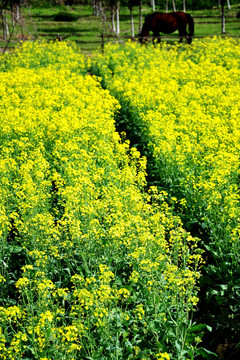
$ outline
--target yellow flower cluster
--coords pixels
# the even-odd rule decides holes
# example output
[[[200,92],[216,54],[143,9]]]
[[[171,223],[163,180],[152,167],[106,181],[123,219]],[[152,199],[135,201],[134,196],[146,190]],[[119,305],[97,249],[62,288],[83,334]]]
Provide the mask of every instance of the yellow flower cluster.
[[[73,47],[61,44],[27,44],[17,50],[12,59],[8,55],[0,73],[0,153],[0,220],[2,261],[0,265],[1,281],[6,306],[0,308],[0,359],[14,359],[29,358],[63,360],[86,358],[100,359],[119,358],[157,354],[171,342],[164,335],[169,332],[173,344],[182,325],[181,319],[187,320],[196,302],[200,256],[195,248],[198,241],[183,230],[181,220],[174,216],[164,200],[164,194],[159,194],[156,188],[152,187],[147,194],[143,191],[146,184],[146,161],[135,148],[131,149],[128,141],[122,142],[115,128],[114,116],[120,109],[119,103],[108,91],[102,89],[98,78],[84,74],[83,59]]]
[[[127,125],[130,132],[138,132],[154,161],[155,168],[161,181],[171,192],[173,205],[184,212],[190,225],[197,225],[211,235],[211,249],[221,259],[228,262],[231,255],[232,270],[239,261],[239,226],[240,222],[239,193],[239,155],[240,75],[239,69],[240,47],[239,39],[222,39],[215,37],[211,39],[195,40],[192,47],[172,46],[163,43],[161,47],[143,46],[130,42],[124,47],[118,44],[107,46],[104,56],[98,55],[92,62],[93,71],[103,77],[104,84],[119,101],[124,111],[129,114]]]
[[[50,67],[53,69],[64,69],[67,71],[72,72],[85,73],[86,64],[85,59],[79,48],[77,47],[75,43],[61,42],[61,43],[52,41],[50,42],[39,42],[36,47],[36,42],[28,42],[22,43],[15,48],[13,53],[7,53],[1,56],[0,71],[9,71],[13,70],[17,67],[26,68],[30,68],[35,69],[45,67]]]
[[[165,352],[166,353],[160,353],[156,354],[156,358],[159,360],[165,360],[163,359],[170,360],[170,356]]]
[[[154,169],[152,174],[162,187],[169,192],[168,200],[174,210],[181,214],[188,227],[200,236],[204,234],[207,239],[205,244],[214,265],[214,272],[210,272],[210,277],[216,274],[212,286],[216,286],[215,293],[220,293],[216,283],[223,284],[223,288],[228,289],[229,282],[238,289],[239,281],[238,277],[240,257],[240,211],[239,172],[240,154],[239,156],[240,130],[239,120],[240,114],[240,71],[239,67],[240,53],[240,43],[239,39],[213,37],[194,41],[191,47],[179,45],[172,46],[165,43],[160,46],[144,46],[131,42],[123,46],[119,44],[108,44],[103,55],[99,53],[92,61],[92,72],[102,77],[102,83],[119,101],[122,107],[120,120],[125,122],[126,129],[133,138],[146,152],[151,162],[149,169]],[[132,261],[138,259],[138,266],[130,276],[131,284],[138,284],[147,279],[147,289],[152,293],[160,281],[157,275],[159,269],[156,265],[160,258],[165,258],[165,266],[161,268],[164,284],[171,296],[174,310],[185,299],[186,308],[190,309],[199,302],[193,291],[198,276],[186,267],[199,261],[200,255],[197,250],[188,257],[189,245],[193,249],[197,243],[188,236],[184,236],[180,227],[168,227],[166,218],[158,213],[159,223],[165,225],[157,231],[164,233],[168,229],[168,253],[158,253],[158,258],[146,257],[147,250],[144,246],[136,248],[130,255]],[[237,296],[233,299],[234,307],[228,308],[228,300],[222,306],[234,315],[238,305]],[[227,299],[231,297],[232,290],[226,290],[223,296]],[[174,320],[165,308],[161,308],[168,318]],[[179,276],[179,265],[183,262],[185,266]],[[164,202],[161,208],[165,214],[166,207]],[[237,319],[234,327],[239,328]],[[166,303],[163,295],[161,303]]]

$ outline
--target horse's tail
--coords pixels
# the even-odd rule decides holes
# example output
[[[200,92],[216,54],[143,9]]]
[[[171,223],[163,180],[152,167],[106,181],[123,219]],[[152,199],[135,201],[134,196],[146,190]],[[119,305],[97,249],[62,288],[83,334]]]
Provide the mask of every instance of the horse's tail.
[[[188,44],[191,44],[193,35],[194,35],[194,21],[191,15],[190,14],[186,14],[187,16],[188,25],[189,29],[188,38]]]

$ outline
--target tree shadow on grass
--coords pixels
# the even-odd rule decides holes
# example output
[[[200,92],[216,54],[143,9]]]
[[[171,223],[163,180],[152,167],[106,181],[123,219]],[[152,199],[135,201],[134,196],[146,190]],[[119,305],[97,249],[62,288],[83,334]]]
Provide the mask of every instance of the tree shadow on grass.
[[[46,15],[32,14],[31,17],[34,18],[48,19],[52,19],[52,21],[55,15],[54,14],[50,15]]]
[[[130,21],[131,17],[130,18],[130,12],[129,10],[129,15],[127,14],[125,14],[121,15],[120,13],[119,17],[120,21],[127,22],[125,21]],[[134,20],[137,19],[139,19],[139,15],[138,14],[134,14],[133,16]]]
[[[65,26],[59,27],[57,26],[53,28],[41,28],[41,30],[40,31],[45,33],[52,34],[57,32],[58,33],[75,33],[79,32],[79,29],[74,29],[74,27],[63,27]],[[82,30],[81,31],[82,33]]]
[[[99,30],[96,26],[96,28],[87,29],[83,29],[77,28],[73,26],[55,26],[51,28],[42,28],[38,31],[43,32],[44,32],[49,34],[58,32],[59,33],[79,33],[97,32]]]

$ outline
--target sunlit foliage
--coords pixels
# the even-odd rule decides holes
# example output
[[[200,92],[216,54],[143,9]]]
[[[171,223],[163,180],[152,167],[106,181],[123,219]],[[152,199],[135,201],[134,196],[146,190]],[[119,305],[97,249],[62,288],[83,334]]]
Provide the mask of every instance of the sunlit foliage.
[[[202,40],[195,39],[192,46],[170,46],[165,43],[155,47],[150,44],[142,47],[135,43],[130,43],[124,47],[120,45],[110,45],[106,47],[104,56],[100,55],[93,59],[92,70],[103,78],[103,83],[119,101],[122,107],[122,121],[130,134],[137,134],[142,146],[151,160],[151,177],[158,181],[159,186],[165,188],[174,200],[169,199],[175,210],[180,213],[187,228],[198,234],[203,238],[205,248],[210,257],[207,282],[207,302],[214,298],[213,303],[218,312],[226,312],[225,319],[217,324],[219,332],[223,326],[237,335],[239,322],[239,307],[238,302],[240,250],[239,241],[240,218],[239,195],[240,103],[240,71],[239,67],[240,53],[239,39],[221,39],[216,37]]]
[[[131,148],[128,141],[122,142],[115,128],[114,116],[120,111],[119,102],[100,86],[98,78],[86,74],[83,57],[70,46],[61,44],[26,44],[14,54],[3,56],[0,75],[0,193],[1,256],[0,271],[1,300],[0,313],[0,357],[7,360],[32,359],[50,360],[95,359],[176,359],[193,358],[195,347],[199,340],[190,332],[192,324],[191,315],[198,301],[197,295],[201,252],[198,248],[198,240],[185,231],[179,218],[172,215],[171,209],[165,201],[166,194],[152,187],[146,193],[146,161],[135,148]]]

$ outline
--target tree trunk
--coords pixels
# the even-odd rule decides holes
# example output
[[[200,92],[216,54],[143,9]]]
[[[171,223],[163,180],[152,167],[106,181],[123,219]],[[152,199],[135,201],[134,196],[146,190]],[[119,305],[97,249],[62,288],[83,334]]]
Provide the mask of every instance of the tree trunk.
[[[99,0],[93,0],[92,4],[93,8],[93,15],[96,17],[98,17],[101,12],[101,1]]]
[[[11,15],[13,28],[15,25],[15,24],[21,20],[21,11],[20,4],[12,4],[11,7]]]
[[[1,10],[2,25],[3,31],[3,40],[6,41],[7,37],[6,38],[6,33],[5,20],[3,10]]]
[[[130,8],[131,23],[131,35],[133,39],[135,35],[134,34],[134,27],[133,12],[133,7]]]
[[[226,33],[225,32],[225,18],[224,9],[225,1],[227,0],[221,0],[221,18],[222,30],[222,34]]]
[[[115,21],[115,10],[113,4],[111,7],[111,13],[112,27],[113,32],[116,32]]]
[[[7,10],[5,9],[1,9],[2,20],[3,32],[3,40],[5,41],[7,40],[7,36],[9,36],[9,30],[7,18]]]
[[[168,0],[166,0],[166,3],[165,12],[168,13]]]
[[[91,6],[92,4],[93,12],[93,16],[95,16],[96,18],[97,14],[96,3],[97,2],[93,0]]]
[[[139,33],[141,31],[142,27],[142,0],[140,0],[139,3]]]
[[[2,24],[3,36],[3,41],[6,36],[5,35],[4,17],[3,14],[3,10],[4,9],[0,8],[0,12]]]
[[[183,0],[183,12],[186,12],[186,2],[187,1]]]
[[[15,11],[13,3],[12,5],[11,3],[10,8],[11,14],[12,24],[13,28],[15,25]]]
[[[175,12],[176,10],[175,2],[176,1],[172,0],[173,11]]]
[[[116,29],[116,33],[119,34],[120,32],[120,22],[119,17],[120,3],[121,2],[117,1],[116,12],[116,23],[117,21]]]
[[[156,0],[151,0],[152,10],[155,11],[156,10],[155,1]]]
[[[227,0],[228,9],[230,10],[231,9],[230,0]]]
[[[16,7],[16,21],[19,21],[20,19],[20,5],[17,4]]]

